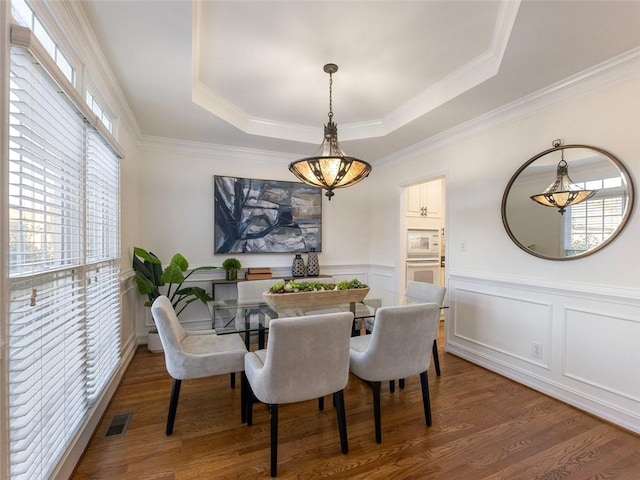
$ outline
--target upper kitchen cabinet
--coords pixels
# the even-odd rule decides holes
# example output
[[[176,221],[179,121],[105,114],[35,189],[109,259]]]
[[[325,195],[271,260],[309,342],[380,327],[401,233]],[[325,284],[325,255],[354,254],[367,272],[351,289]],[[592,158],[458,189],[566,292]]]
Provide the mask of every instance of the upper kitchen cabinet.
[[[432,181],[411,186],[407,188],[407,210],[406,215],[409,217],[435,218],[442,218],[442,179]]]

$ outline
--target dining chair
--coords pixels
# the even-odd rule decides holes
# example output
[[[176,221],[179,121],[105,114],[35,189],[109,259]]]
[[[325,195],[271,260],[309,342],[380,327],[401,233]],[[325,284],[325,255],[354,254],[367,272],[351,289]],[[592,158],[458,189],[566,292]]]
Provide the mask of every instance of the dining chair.
[[[235,322],[236,328],[240,331],[248,328],[253,331],[250,333],[246,333],[245,337],[247,348],[250,343],[257,343],[262,344],[264,341],[264,332],[258,333],[258,326],[260,323],[260,316],[265,315],[260,307],[249,308],[239,306],[236,311]],[[280,281],[277,279],[266,279],[264,280],[255,280],[241,281],[237,283],[237,296],[238,302],[251,302],[256,301],[257,303],[264,302],[263,292],[268,291],[272,285]]]
[[[273,319],[270,323],[270,338],[266,349],[250,352],[245,355],[245,372],[249,386],[247,394],[247,425],[252,425],[253,417],[253,403],[255,398],[269,406],[271,435],[271,475],[275,477],[277,473],[278,427],[278,405],[323,398],[332,393],[337,415],[342,454],[348,452],[347,432],[343,390],[347,384],[349,376],[349,342],[353,317],[351,312],[336,313]]]
[[[201,378],[232,373],[244,371],[244,356],[247,352],[244,342],[238,334],[218,335],[213,330],[195,331],[188,331],[183,328],[169,299],[165,296],[160,296],[152,304],[151,311],[160,337],[164,352],[166,368],[173,382],[166,427],[166,435],[171,435],[173,431],[182,380]],[[241,416],[244,423],[246,412],[246,390],[242,381],[241,390]]]
[[[408,281],[405,296],[409,303],[428,303],[432,302],[442,306],[446,292],[446,288],[436,285],[430,283],[414,281]],[[432,348],[435,371],[437,376],[441,376],[441,372],[437,342],[438,335],[439,321],[436,327],[436,333]],[[366,328],[369,333],[373,327],[373,319],[368,319]],[[400,383],[401,388],[405,385],[401,378]],[[395,390],[393,382],[391,385],[391,391]]]
[[[353,374],[370,384],[373,391],[373,399],[376,442],[381,444],[380,382],[420,375],[425,419],[428,426],[432,424],[427,372],[430,362],[431,346],[435,337],[440,314],[440,306],[436,303],[425,303],[378,308],[375,315],[375,326],[371,334],[350,338],[350,369]]]
[[[405,295],[409,301],[417,303],[425,303],[432,302],[442,306],[446,292],[446,288],[434,284],[414,281],[408,281]],[[439,321],[436,325],[436,332],[432,348],[435,371],[437,376],[441,376],[440,366],[437,342],[439,325]]]

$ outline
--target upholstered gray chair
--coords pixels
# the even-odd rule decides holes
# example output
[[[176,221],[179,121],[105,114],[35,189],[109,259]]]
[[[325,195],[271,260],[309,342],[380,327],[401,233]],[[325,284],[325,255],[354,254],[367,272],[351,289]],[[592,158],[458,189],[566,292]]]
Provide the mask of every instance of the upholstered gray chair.
[[[182,380],[200,378],[238,372],[242,372],[244,368],[244,356],[247,352],[244,342],[238,334],[218,335],[213,330],[197,331],[186,331],[182,326],[169,299],[165,296],[160,296],[154,302],[151,308],[152,314],[163,346],[167,371],[173,379],[173,383],[166,428],[166,435],[172,435]],[[241,394],[242,400],[242,420],[245,421],[246,409],[246,394],[243,383]]]
[[[442,306],[446,292],[446,288],[426,282],[408,281],[405,296],[409,303],[428,303],[432,302]],[[436,326],[436,333],[432,348],[435,371],[437,376],[441,376],[441,373],[437,343],[439,323]],[[373,328],[374,319],[367,319],[366,328],[369,333]],[[394,383],[391,383],[391,390],[394,391]],[[401,379],[399,384],[403,387],[403,380]]]
[[[275,279],[266,279],[264,280],[239,281],[237,285],[238,297],[238,302],[264,302],[263,292],[268,291],[272,285],[281,280]],[[235,318],[235,322],[236,328],[240,331],[249,328],[257,331],[260,319],[259,317],[266,315],[258,308],[238,307]],[[261,346],[264,342],[264,332],[245,334],[246,344],[258,342]]]
[[[304,401],[323,397],[332,393],[336,407],[342,453],[348,453],[348,444],[343,390],[347,384],[349,376],[349,342],[353,318],[351,311],[326,314],[274,319],[270,322],[269,341],[266,349],[247,353],[245,357],[245,373],[249,384],[247,404],[247,424],[252,425],[254,397],[268,405],[270,412],[271,440],[271,475],[276,477],[277,471],[278,416],[278,405]]]
[[[435,303],[427,303],[378,308],[375,315],[375,326],[371,334],[351,338],[350,367],[352,373],[370,384],[373,390],[373,398],[376,442],[381,444],[380,382],[401,378],[405,378],[419,374],[421,379],[424,411],[427,426],[431,425],[431,413],[427,377],[427,370],[429,366],[431,349],[436,332],[440,313],[439,305]]]
[[[446,292],[446,288],[429,283],[424,282],[408,281],[405,294],[408,300],[413,303],[423,303],[432,302],[442,306]],[[432,350],[435,370],[437,377],[441,375],[437,342],[439,330],[439,321],[436,325],[436,330]]]

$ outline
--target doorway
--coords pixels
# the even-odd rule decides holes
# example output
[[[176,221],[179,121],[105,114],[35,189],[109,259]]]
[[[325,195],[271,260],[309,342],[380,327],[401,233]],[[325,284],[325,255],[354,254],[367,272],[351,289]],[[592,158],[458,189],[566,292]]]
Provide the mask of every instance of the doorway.
[[[401,224],[401,246],[400,257],[404,266],[399,273],[400,291],[404,291],[408,280],[424,281],[445,287],[446,279],[445,269],[446,219],[446,178],[441,176],[406,186],[402,197],[404,201],[404,220]]]

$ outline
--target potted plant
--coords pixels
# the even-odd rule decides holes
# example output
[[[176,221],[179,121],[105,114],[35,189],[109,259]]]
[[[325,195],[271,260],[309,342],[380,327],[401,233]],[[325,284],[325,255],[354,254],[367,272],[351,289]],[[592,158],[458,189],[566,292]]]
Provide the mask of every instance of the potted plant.
[[[190,303],[199,300],[205,304],[213,299],[203,288],[193,286],[183,288],[183,284],[194,272],[202,270],[210,270],[218,268],[214,266],[204,266],[193,269],[185,275],[189,267],[189,263],[183,255],[178,253],[173,256],[168,266],[163,269],[160,259],[152,253],[138,247],[134,247],[133,266],[135,273],[135,280],[139,293],[148,296],[148,300],[144,305],[150,307],[159,296],[164,294],[169,298],[178,316]],[[152,331],[149,335],[148,349],[152,351],[162,351],[156,331]],[[157,344],[153,345],[155,340]]]
[[[226,280],[232,281],[237,280],[237,275],[238,269],[242,267],[240,261],[235,258],[228,258],[222,263],[222,267],[226,270]]]

